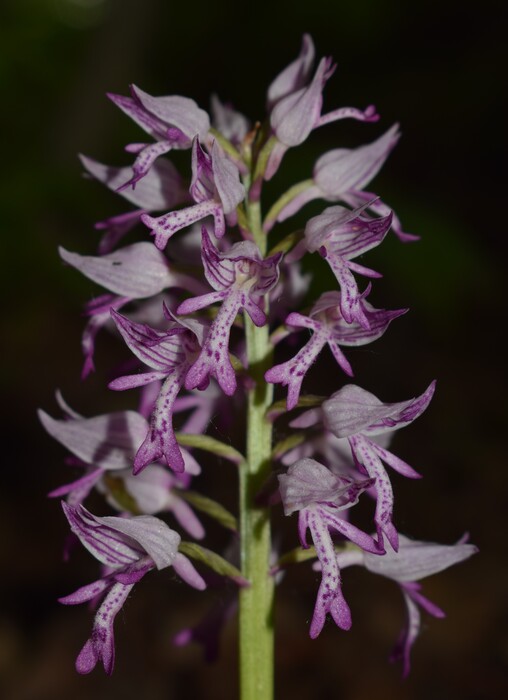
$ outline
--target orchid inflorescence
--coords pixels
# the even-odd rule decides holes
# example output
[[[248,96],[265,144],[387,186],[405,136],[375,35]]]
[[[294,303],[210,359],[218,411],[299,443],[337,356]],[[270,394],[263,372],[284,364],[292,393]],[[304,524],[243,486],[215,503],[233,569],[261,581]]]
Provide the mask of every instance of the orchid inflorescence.
[[[277,174],[287,150],[302,144],[313,130],[345,118],[373,124],[380,118],[372,105],[363,110],[347,107],[323,113],[323,89],[336,68],[330,58],[322,58],[315,69],[313,40],[305,34],[299,56],[274,79],[267,91],[267,120],[255,124],[213,95],[210,116],[191,99],[179,96],[154,97],[132,85],[130,96],[108,95],[150,138],[149,142],[129,144],[125,149],[136,156],[131,167],[110,167],[83,156],[81,162],[90,175],[134,205],[134,209],[95,224],[102,234],[97,257],[59,250],[63,260],[107,291],[86,305],[88,321],[83,334],[84,378],[93,371],[97,333],[109,326],[134,354],[129,375],[119,370],[109,386],[114,392],[140,388],[138,408],[86,418],[74,412],[57,393],[62,419],[39,412],[44,428],[71,453],[70,463],[81,471],[77,479],[51,492],[51,497],[63,497],[62,506],[74,535],[102,565],[101,578],[60,599],[65,605],[93,601],[98,606],[92,633],[77,658],[77,671],[88,674],[100,660],[109,674],[114,664],[113,620],[135,584],[151,570],[172,567],[182,580],[201,591],[212,574],[198,573],[191,558],[234,581],[242,594],[255,584],[241,554],[242,566],[193,542],[182,541],[180,531],[199,542],[206,534],[196,509],[230,529],[242,553],[247,537],[258,537],[241,512],[241,523],[221,505],[189,488],[201,469],[195,450],[232,462],[244,477],[251,474],[258,488],[242,501],[251,511],[268,512],[282,504],[285,516],[298,512],[298,533],[302,549],[266,556],[264,574],[279,582],[279,572],[294,562],[311,561],[322,575],[309,631],[312,638],[319,636],[328,615],[344,630],[351,628],[351,612],[341,589],[341,570],[356,564],[399,583],[409,619],[397,648],[407,674],[411,647],[420,628],[420,608],[439,618],[445,614],[420,593],[419,580],[471,556],[477,549],[464,538],[452,546],[414,541],[398,534],[393,517],[394,500],[390,469],[412,480],[421,475],[389,449],[392,435],[425,412],[435,391],[434,381],[416,398],[388,404],[350,381],[354,373],[346,350],[379,340],[393,320],[408,311],[377,309],[368,301],[372,283],[361,288],[361,278],[375,279],[382,275],[358,262],[359,257],[382,242],[391,229],[402,242],[418,238],[404,231],[396,214],[367,188],[400,138],[397,124],[366,146],[334,149],[317,158],[311,178],[292,186],[261,217],[262,184]],[[327,345],[347,382],[328,398],[308,394],[306,374]],[[249,406],[246,427],[248,448],[219,441],[212,433],[212,426],[237,412],[242,391]],[[338,284],[302,309],[311,276],[302,269],[301,259],[316,252],[314,268],[330,269]],[[316,198],[330,205],[303,226],[268,245],[269,234]],[[373,532],[365,532],[352,522],[353,508],[361,497],[374,500]],[[213,625],[200,624],[177,635],[175,643],[216,638],[221,616],[212,615]],[[118,515],[95,516],[82,505],[95,489]],[[191,151],[190,183],[165,156],[175,149]],[[273,446],[271,424],[283,414],[292,410],[284,439]],[[124,245],[123,240],[139,223],[144,240]],[[285,403],[271,399],[275,384],[288,388]],[[256,420],[260,435],[248,441]]]

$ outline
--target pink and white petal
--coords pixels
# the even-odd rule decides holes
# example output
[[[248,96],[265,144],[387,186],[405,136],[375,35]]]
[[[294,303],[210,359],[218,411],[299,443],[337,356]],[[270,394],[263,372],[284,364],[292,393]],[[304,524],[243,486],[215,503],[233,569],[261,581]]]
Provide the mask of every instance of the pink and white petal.
[[[189,196],[183,187],[183,181],[174,165],[167,158],[155,162],[147,174],[137,185],[135,189],[128,189],[121,193],[125,199],[141,209],[148,211],[155,211],[169,208],[187,200]],[[79,155],[81,162],[88,172],[113,191],[118,191],[119,187],[124,184],[132,173],[132,168],[128,166],[124,167],[114,167],[103,164],[85,156]]]
[[[307,83],[310,77],[311,70],[315,55],[315,48],[310,34],[304,34],[302,38],[302,43],[299,56],[277,75],[270,85],[267,92],[267,110],[270,111],[276,103],[288,95],[297,91],[304,87]]]
[[[320,408],[312,408],[304,412],[290,422],[289,426],[293,428],[304,429],[309,427],[314,426],[322,420],[322,414]]]
[[[285,325],[294,328],[303,328],[311,330],[317,332],[318,328],[322,325],[321,323],[301,314],[296,312],[292,312],[286,317],[285,321]],[[314,314],[314,306],[312,312]]]
[[[235,373],[229,358],[229,340],[231,327],[241,306],[241,293],[234,289],[225,299],[209,331],[199,357],[188,372],[185,382],[185,387],[190,390],[200,386],[210,374],[215,377],[224,393],[229,396],[233,395],[237,386]]]
[[[221,206],[212,200],[208,200],[189,207],[172,211],[160,217],[152,217],[146,213],[141,216],[142,222],[151,229],[151,233],[155,236],[155,244],[160,250],[164,249],[169,239],[178,231],[193,224],[210,215],[213,215],[216,226],[218,221],[220,230],[224,229],[223,220],[223,216]]]
[[[392,320],[406,313],[408,309],[403,309],[390,311],[378,309],[374,309],[368,302],[363,301],[362,306],[369,323],[370,328],[366,329],[362,327],[357,323],[348,324],[341,317],[333,322],[333,336],[336,341],[342,345],[351,346],[361,346],[369,343],[381,337],[387,329]]]
[[[382,274],[372,269],[354,262],[348,260],[348,266],[351,271],[369,278],[375,279],[379,279],[383,277]]]
[[[340,309],[342,314],[348,323],[352,323],[356,321],[363,327],[367,329],[370,327],[370,323],[362,307],[361,300],[362,296],[359,291],[356,281],[344,259],[338,255],[331,253],[326,255],[325,258],[329,264],[341,288],[340,305]]]
[[[274,366],[265,373],[265,380],[271,383],[279,383],[288,387],[287,406],[287,410],[291,410],[297,405],[301,386],[305,375],[317,358],[322,349],[328,340],[328,329],[322,326],[318,331],[314,333],[305,346],[301,348],[295,357],[288,361],[282,364]]]
[[[113,380],[108,384],[108,388],[115,391],[122,391],[145,386],[152,383],[165,379],[168,374],[167,370],[163,372],[154,372],[142,373],[134,375],[126,375]]]
[[[434,380],[421,395],[412,399],[406,401],[389,404],[385,404],[386,412],[385,417],[377,421],[372,421],[368,427],[364,432],[367,435],[378,435],[384,432],[398,429],[410,424],[420,416],[426,409],[430,403],[435,391],[436,381]]]
[[[111,527],[104,523],[102,518],[97,518],[81,505],[73,507],[62,501],[61,504],[72,531],[77,536],[84,547],[101,563],[113,569],[117,569],[136,562],[146,554],[143,547],[135,540],[119,533],[115,527]]]
[[[332,511],[332,509],[326,506],[318,506],[321,517],[329,529],[332,528],[366,552],[372,555],[384,555],[384,550],[374,538],[358,528],[343,518],[341,518]]]
[[[275,174],[279,168],[282,160],[289,147],[278,141],[277,141],[270,152],[264,174],[263,176],[266,181],[270,180]],[[264,230],[269,231],[275,222],[272,222],[269,228]]]
[[[363,467],[371,478],[375,480],[376,503],[374,519],[378,536],[379,548],[384,548],[383,541],[383,533],[394,550],[398,552],[398,534],[392,522],[393,506],[394,499],[392,486],[389,478],[378,456],[367,441],[361,436],[349,437],[354,456]]]
[[[401,659],[403,664],[403,677],[407,677],[410,670],[410,654],[412,646],[419,634],[421,625],[421,615],[417,605],[413,601],[407,593],[403,591],[404,600],[406,605],[407,615],[407,623],[401,634],[399,639],[390,656],[390,661],[396,661]]]
[[[369,208],[373,212],[382,216],[386,215],[391,210],[393,215],[392,228],[393,231],[402,242],[412,242],[420,239],[419,235],[404,232],[399,217],[382,201],[378,199],[369,206]]]
[[[416,603],[428,613],[434,617],[441,619],[446,617],[446,613],[442,609],[419,592],[421,587],[420,584],[414,583],[401,584],[401,587],[410,597]]]
[[[148,175],[157,158],[169,152],[173,147],[173,141],[163,140],[155,143],[144,146],[139,152],[132,166],[132,170],[131,177],[117,188],[117,192],[121,193],[130,188],[134,190],[138,182]]]
[[[346,630],[350,629],[352,623],[350,610],[342,594],[340,573],[332,541],[329,532],[318,511],[308,508],[308,524],[318,557],[321,564],[322,577],[316,601],[310,628],[310,636],[314,639],[319,635],[324,625],[327,613],[331,614],[336,624],[342,629]]]
[[[115,294],[132,299],[143,298],[153,296],[174,285],[174,277],[170,271],[167,260],[164,255],[148,242],[142,242],[133,244],[109,254],[100,256],[84,256],[67,251],[63,248],[59,247],[59,253],[62,259],[70,265],[77,269],[88,278]]]
[[[203,526],[189,505],[182,499],[178,497],[174,497],[171,501],[171,507],[170,509],[180,526],[186,530],[192,538],[199,540],[205,537],[205,531]]]
[[[189,298],[180,303],[176,311],[179,314],[186,314],[193,313],[212,304],[223,301],[225,297],[224,292],[212,292],[195,297]]]
[[[192,148],[191,166],[192,168],[192,178],[190,188],[190,193],[193,200],[197,203],[212,199],[214,198],[215,189],[213,177],[212,158],[202,147],[198,135],[193,139]]]
[[[354,376],[353,375],[353,371],[351,366],[349,362],[342,351],[337,341],[329,339],[328,341],[328,345],[336,361],[344,372],[350,377]]]
[[[231,259],[227,254],[221,254],[212,242],[206,228],[202,226],[202,252],[201,254],[205,277],[211,286],[217,291],[223,291],[230,288],[235,280],[235,261]],[[235,246],[232,247],[236,250]]]
[[[66,401],[63,396],[60,390],[58,388],[55,392],[55,396],[57,404],[64,413],[67,418],[78,419],[84,418],[83,416],[72,409]]]
[[[119,583],[114,583],[96,614],[91,637],[85,644],[78,656],[76,662],[77,673],[84,674],[90,673],[95,667],[98,661],[101,660],[105,671],[109,676],[113,672],[115,656],[113,623],[116,615],[120,610],[125,602],[133,586]]]
[[[111,581],[107,578],[102,578],[98,580],[79,588],[74,593],[58,598],[58,602],[65,605],[70,605],[81,604],[92,600],[101,594],[111,585]]]
[[[246,296],[244,300],[243,307],[250,317],[252,321],[257,327],[261,327],[265,325],[267,321],[266,315],[257,303],[250,297]]]
[[[421,396],[405,402],[393,403],[384,403],[371,393],[358,386],[349,384],[333,394],[322,406],[324,415],[325,424],[337,437],[342,438],[361,433],[371,436],[393,431],[408,424],[424,411],[431,399],[435,384],[434,381]]]
[[[265,294],[275,287],[278,281],[280,272],[279,266],[283,256],[283,253],[278,253],[269,257],[264,259],[258,259],[260,256],[258,249],[254,258],[258,262],[257,269],[257,279],[252,289],[252,293],[263,295]]]
[[[306,458],[300,460],[291,466],[286,473],[278,476],[280,493],[284,507],[284,512],[287,517],[297,510],[307,509],[318,503],[330,503],[338,510],[349,507],[356,501],[359,495],[367,486],[366,482],[356,482],[349,478],[342,478],[331,472],[327,467],[313,459]]]
[[[150,420],[150,426],[145,438],[135,455],[133,473],[137,474],[149,464],[157,461],[163,457],[170,468],[176,472],[183,472],[185,467],[184,460],[175,436],[172,421],[172,407],[181,388],[190,363],[186,362],[176,368],[172,374],[166,379],[162,387]]]
[[[119,331],[129,348],[137,358],[156,371],[168,373],[184,361],[186,355],[183,338],[186,329],[179,327],[174,327],[167,331],[160,331],[145,324],[135,323],[112,309],[111,315]]]
[[[380,117],[377,113],[374,105],[369,105],[364,111],[357,108],[347,107],[339,108],[320,117],[316,126],[321,126],[336,121],[344,119],[352,119],[364,122],[378,122]]]
[[[108,98],[147,133],[156,139],[165,138],[167,129],[165,125],[158,118],[151,114],[144,108],[141,105],[138,100],[128,97],[111,93],[107,93]]]
[[[214,183],[221,202],[223,210],[226,215],[234,212],[236,208],[245,197],[245,189],[243,185],[240,181],[240,174],[238,168],[232,160],[226,156],[222,149],[216,141],[214,141],[211,151]]]
[[[206,583],[186,556],[179,552],[178,551],[173,563],[173,567],[176,573],[189,585],[198,590],[202,590],[206,589]]]
[[[172,565],[177,554],[181,539],[177,532],[173,530],[162,520],[151,515],[143,515],[129,518],[110,516],[95,519],[101,524],[137,543],[149,556],[159,570]]]
[[[339,197],[351,190],[361,190],[372,180],[379,171],[397,142],[400,136],[398,129],[398,124],[394,124],[389,130],[374,142],[356,149],[336,149],[328,152],[319,158],[314,167],[314,180],[325,196]]]
[[[365,556],[365,567],[376,574],[382,575],[400,582],[414,582],[442,571],[469,558],[479,550],[476,546],[464,542],[460,542],[454,545],[442,545],[436,543],[412,540],[400,534],[400,546],[398,554],[389,550],[383,558]]]
[[[188,138],[188,146],[196,134],[204,141],[210,127],[209,116],[204,110],[200,109],[195,101],[189,98],[177,95],[154,97],[132,84],[131,91],[140,104],[149,112],[168,124],[176,127]],[[180,147],[187,147],[183,142]]]
[[[67,501],[71,506],[75,506],[83,502],[97,482],[99,481],[104,473],[102,467],[89,472],[84,476],[71,483],[62,486],[48,493],[48,497],[53,498],[68,495]]]
[[[297,146],[305,140],[319,120],[322,104],[322,92],[325,84],[334,71],[335,67],[329,58],[322,58],[319,64],[314,77],[308,86],[286,96],[277,103],[270,116],[270,123],[279,141],[288,146]]]
[[[71,420],[55,420],[41,410],[37,413],[47,432],[71,452],[84,462],[107,470],[122,469],[130,467],[136,450],[143,438],[147,428],[146,420],[139,414],[133,411],[126,411],[107,414],[95,417]]]
[[[404,461],[395,455],[374,442],[366,439],[372,450],[377,453],[380,458],[393,469],[400,474],[408,478],[417,479],[422,478],[422,475],[420,474]]]

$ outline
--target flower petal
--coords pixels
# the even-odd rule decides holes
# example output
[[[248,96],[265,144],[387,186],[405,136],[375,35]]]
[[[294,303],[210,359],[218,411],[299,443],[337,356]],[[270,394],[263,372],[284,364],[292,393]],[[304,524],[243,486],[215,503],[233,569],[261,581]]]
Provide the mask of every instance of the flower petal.
[[[367,435],[375,435],[396,430],[413,422],[428,406],[435,390],[435,380],[421,396],[402,402],[384,404],[371,393],[355,385],[348,384],[324,402],[322,406],[326,425],[337,437],[347,437],[360,433]]]
[[[55,420],[43,411],[39,410],[38,415],[44,427],[48,433],[84,462],[108,470],[124,469],[130,467],[137,449],[142,441],[147,429],[146,420],[139,414],[133,411],[126,411],[102,415],[98,417],[66,420]]]
[[[84,256],[70,252],[60,246],[59,253],[63,260],[81,272],[88,278],[101,285],[113,293],[132,299],[137,299],[153,296],[170,287],[174,286],[178,279],[170,272],[167,260],[151,243],[145,242],[133,244],[109,254],[101,256]]]

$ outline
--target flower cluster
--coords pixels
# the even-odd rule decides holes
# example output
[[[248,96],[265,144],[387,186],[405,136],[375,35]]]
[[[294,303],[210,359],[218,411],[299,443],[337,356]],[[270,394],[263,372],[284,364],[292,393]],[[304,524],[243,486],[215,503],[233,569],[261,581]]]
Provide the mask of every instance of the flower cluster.
[[[109,328],[128,348],[108,387],[115,391],[139,389],[139,408],[84,418],[57,396],[63,417],[56,420],[41,410],[40,419],[47,432],[69,451],[68,464],[79,473],[70,483],[54,489],[49,496],[59,497],[73,534],[103,567],[100,579],[60,599],[66,605],[101,599],[91,635],[77,658],[77,671],[88,674],[100,659],[109,674],[114,662],[113,620],[132,588],[147,572],[172,567],[185,582],[201,591],[212,574],[198,574],[188,556],[233,579],[240,587],[251,584],[227,557],[182,540],[174,525],[196,541],[205,538],[205,527],[195,510],[236,532],[236,518],[217,503],[189,488],[201,471],[195,449],[229,460],[240,470],[268,478],[273,464],[278,474],[278,493],[267,498],[273,506],[281,499],[286,517],[297,513],[301,548],[309,550],[308,530],[314,546],[315,566],[322,574],[310,628],[311,638],[319,636],[328,615],[345,631],[352,625],[351,611],[341,589],[341,570],[355,563],[396,581],[402,589],[410,618],[399,647],[407,673],[410,648],[419,630],[419,606],[438,618],[444,613],[420,594],[416,581],[470,556],[476,549],[463,541],[449,547],[411,541],[396,531],[390,469],[412,480],[421,475],[388,448],[393,433],[413,422],[427,409],[434,393],[435,381],[417,398],[387,404],[351,381],[353,368],[347,349],[377,341],[406,309],[376,309],[368,299],[372,283],[362,286],[361,278],[376,279],[382,275],[357,260],[382,242],[391,229],[402,242],[418,238],[405,232],[395,213],[374,193],[366,191],[400,137],[397,124],[363,147],[332,150],[318,157],[310,179],[292,186],[261,216],[262,184],[276,176],[287,150],[301,145],[313,130],[347,118],[374,125],[380,118],[372,104],[364,109],[344,107],[323,113],[323,91],[336,68],[331,58],[323,57],[314,70],[315,50],[311,37],[305,34],[299,56],[276,77],[267,90],[267,119],[252,126],[246,117],[213,95],[210,115],[189,98],[175,95],[155,97],[132,85],[130,96],[109,95],[110,99],[150,137],[150,143],[130,143],[125,150],[135,156],[131,166],[112,167],[82,156],[80,160],[89,174],[135,207],[95,224],[102,233],[97,255],[82,255],[60,248],[61,259],[106,290],[86,306],[88,321],[83,334],[84,377],[94,370],[95,347],[100,329]],[[311,398],[306,374],[327,345],[336,361],[339,389],[328,398]],[[242,443],[222,442],[212,434],[211,425],[232,423],[239,406],[249,403],[247,432],[258,425],[256,459]],[[291,417],[288,436],[273,449],[270,422],[285,411],[270,401],[275,386],[287,387],[286,411],[307,406],[309,410]],[[316,198],[333,205],[269,246],[270,233]],[[309,275],[302,271],[301,259],[314,253],[314,267],[330,274],[330,289],[313,301],[307,298]],[[177,634],[177,643],[217,635],[217,626],[230,612]],[[374,500],[372,534],[357,527],[351,515],[360,497]],[[93,516],[83,504],[96,489],[117,515]],[[189,173],[179,173],[169,158],[174,149],[190,151]],[[247,507],[260,507],[271,479],[257,479],[258,491],[245,500]],[[124,236],[136,227],[143,240],[123,245]],[[310,331],[295,352],[296,332]],[[281,557],[272,574],[298,555]]]

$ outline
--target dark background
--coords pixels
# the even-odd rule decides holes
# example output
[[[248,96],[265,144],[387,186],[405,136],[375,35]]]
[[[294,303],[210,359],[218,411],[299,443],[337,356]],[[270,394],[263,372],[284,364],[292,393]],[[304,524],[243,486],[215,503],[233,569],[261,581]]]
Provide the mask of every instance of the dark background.
[[[406,681],[386,659],[403,620],[402,601],[395,586],[354,569],[346,574],[345,592],[353,611],[354,628],[347,635],[329,624],[314,643],[306,635],[317,583],[309,569],[289,573],[277,593],[277,699],[344,698],[484,699],[505,697],[508,654],[508,622],[505,520],[507,485],[504,326],[505,228],[506,112],[503,108],[505,18],[499,3],[360,1],[349,3],[319,0],[297,7],[293,1],[246,3],[182,3],[146,0],[4,0],[1,11],[0,80],[2,91],[2,319],[3,468],[0,507],[2,558],[0,626],[0,695],[10,700],[168,699],[237,697],[235,623],[228,624],[219,663],[204,665],[199,648],[175,649],[169,640],[176,631],[222,600],[220,592],[193,593],[166,572],[142,582],[116,621],[117,665],[111,680],[98,669],[89,678],[75,675],[73,661],[91,628],[92,616],[84,607],[64,608],[55,601],[96,576],[96,566],[85,553],[68,566],[60,560],[66,525],[60,508],[44,495],[67,478],[62,449],[44,434],[34,415],[38,405],[57,415],[53,392],[58,386],[75,409],[89,416],[132,404],[133,397],[112,395],[104,387],[118,345],[106,337],[98,342],[98,374],[80,384],[80,308],[98,289],[59,262],[57,244],[83,253],[96,251],[94,221],[125,210],[122,200],[81,178],[78,150],[109,164],[129,163],[122,146],[141,134],[104,96],[106,90],[125,94],[131,81],[153,94],[186,94],[206,108],[212,91],[253,118],[262,118],[265,90],[272,78],[298,53],[302,32],[312,33],[319,55],[333,55],[339,67],[326,89],[325,107],[376,105],[383,119],[376,125],[337,123],[317,131],[302,148],[289,153],[267,196],[308,175],[315,158],[326,149],[369,142],[398,120],[404,135],[373,187],[398,213],[408,231],[421,234],[422,242],[403,246],[393,236],[365,262],[386,275],[375,285],[376,305],[412,307],[374,347],[349,353],[359,383],[391,402],[419,394],[433,377],[439,379],[436,396],[425,416],[397,437],[396,452],[426,476],[417,484],[395,478],[396,523],[401,531],[416,538],[453,543],[467,530],[481,551],[473,559],[425,582],[424,592],[449,614],[445,621],[424,617],[422,634],[414,647],[412,675]],[[230,499],[237,479],[231,467],[223,463],[210,481]],[[324,367],[313,370],[314,379],[327,387]],[[295,527],[284,545],[296,545]]]

